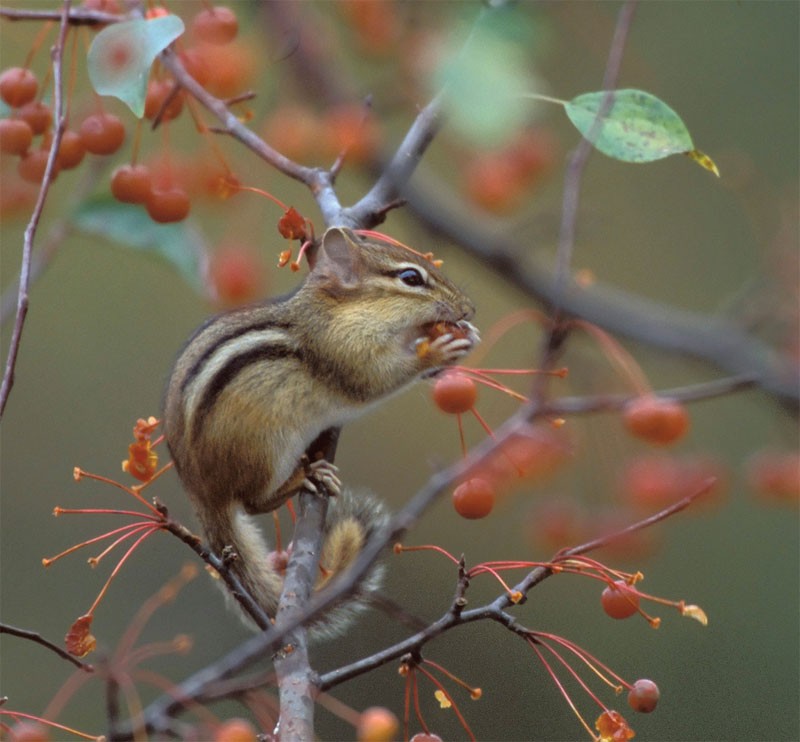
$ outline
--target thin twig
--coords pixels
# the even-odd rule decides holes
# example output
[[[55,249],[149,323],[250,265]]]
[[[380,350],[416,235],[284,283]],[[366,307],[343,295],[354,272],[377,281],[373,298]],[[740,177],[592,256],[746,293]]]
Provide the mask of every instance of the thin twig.
[[[200,538],[180,523],[169,517],[166,508],[159,503],[155,503],[164,518],[163,529],[173,534],[187,545],[205,562],[215,570],[223,581],[232,597],[238,602],[241,608],[261,630],[268,628],[271,624],[270,618],[255,601],[228,566],[225,560],[212,552]]]
[[[414,635],[394,645],[355,662],[324,674],[318,680],[319,691],[325,691],[348,680],[371,671],[408,653],[418,653],[428,643],[446,631],[460,625],[488,619],[500,623],[515,633],[525,635],[529,630],[518,623],[517,619],[505,610],[521,602],[514,603],[506,591],[490,603],[467,611],[463,610],[463,594],[468,586],[464,578],[460,575],[455,598],[452,605],[442,617]],[[615,532],[558,553],[551,561],[558,562],[604,547],[632,533],[646,529],[684,510],[713,487],[715,479],[711,478],[690,495],[652,515]],[[524,595],[545,579],[556,574],[551,568],[539,567],[532,571],[511,590]]]
[[[565,173],[562,203],[562,212],[554,274],[551,306],[552,324],[543,341],[540,367],[547,370],[553,366],[569,332],[569,327],[563,324],[565,295],[567,291],[575,243],[582,178],[593,150],[593,143],[602,126],[602,120],[613,104],[614,92],[619,74],[623,53],[638,0],[627,0],[619,12],[603,78],[604,95],[594,120],[586,137],[582,137],[570,156]],[[535,379],[533,387],[534,393],[544,399],[549,380],[545,374]]]
[[[582,178],[590,157],[593,151],[593,143],[602,125],[602,120],[613,104],[614,92],[620,71],[623,54],[637,6],[637,0],[627,0],[620,10],[610,48],[602,83],[602,88],[605,92],[594,121],[586,137],[582,137],[570,157],[565,177],[562,204],[562,214],[558,246],[556,256],[554,303],[555,328],[561,313],[561,298],[566,290],[574,248]]]
[[[16,318],[9,347],[3,379],[0,385],[0,420],[3,415],[14,381],[15,369],[21,342],[23,329],[28,309],[31,262],[34,240],[50,186],[54,178],[57,157],[66,123],[65,107],[63,97],[62,62],[71,4],[71,0],[64,0],[60,15],[60,26],[57,40],[51,51],[53,70],[53,108],[56,125],[42,182],[34,209],[24,234],[23,249],[18,295]]]
[[[89,163],[84,175],[76,186],[70,192],[69,203],[65,205],[64,212],[69,215],[58,219],[53,223],[45,237],[40,239],[36,249],[32,256],[29,272],[29,289],[50,265],[64,243],[72,234],[76,228],[71,216],[74,212],[74,208],[84,200],[95,188],[101,175],[107,172],[107,165],[98,159]],[[0,300],[0,324],[4,323],[15,314],[20,281],[19,275],[16,280],[4,288]]]
[[[41,636],[39,633],[24,629],[17,628],[0,622],[0,633],[5,633],[32,641],[41,645],[49,649],[62,658],[70,662],[80,669],[89,672],[94,672],[95,668],[90,664],[84,663],[74,657],[57,645]]]

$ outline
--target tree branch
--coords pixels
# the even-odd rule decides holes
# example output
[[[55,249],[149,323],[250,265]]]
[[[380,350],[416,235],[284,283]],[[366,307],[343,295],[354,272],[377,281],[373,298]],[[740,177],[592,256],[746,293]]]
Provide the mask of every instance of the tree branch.
[[[327,494],[317,495],[302,491],[299,498],[300,513],[292,540],[292,551],[287,570],[276,622],[278,626],[287,625],[292,626],[283,639],[284,647],[275,657],[274,664],[278,681],[280,708],[279,730],[281,742],[302,742],[314,739],[314,702],[315,692],[309,658],[305,626],[295,620],[309,600],[319,571],[321,539],[327,510]]]
[[[664,351],[669,351],[705,362],[729,374],[752,377],[757,385],[794,409],[800,401],[800,389],[795,370],[790,364],[779,359],[775,351],[760,340],[725,318],[692,312],[599,284],[586,287],[571,284],[566,293],[560,295],[551,269],[522,262],[518,256],[519,240],[498,233],[478,215],[465,209],[449,194],[446,186],[427,177],[423,183],[420,178],[401,191],[410,210],[433,230],[447,237],[519,290],[538,301],[551,305],[559,301],[564,312],[571,316],[583,318],[611,332]]]

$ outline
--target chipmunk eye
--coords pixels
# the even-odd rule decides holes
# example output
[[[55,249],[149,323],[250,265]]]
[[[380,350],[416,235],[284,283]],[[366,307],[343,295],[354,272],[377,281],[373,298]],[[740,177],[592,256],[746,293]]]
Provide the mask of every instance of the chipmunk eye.
[[[412,287],[425,286],[426,282],[425,278],[420,270],[413,268],[405,268],[397,272],[396,276],[406,285]]]

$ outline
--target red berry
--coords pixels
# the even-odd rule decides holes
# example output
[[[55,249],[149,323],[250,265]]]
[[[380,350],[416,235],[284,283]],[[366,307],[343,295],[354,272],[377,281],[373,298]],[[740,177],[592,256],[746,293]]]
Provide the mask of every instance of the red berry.
[[[468,480],[457,487],[453,494],[453,504],[457,513],[466,519],[478,519],[486,517],[492,511],[496,497],[494,489],[487,481],[479,478],[474,478]]]
[[[17,112],[17,118],[26,121],[31,128],[34,135],[40,135],[47,131],[52,121],[52,112],[49,106],[39,101],[35,101],[22,106]]]
[[[30,126],[24,121],[16,119],[0,119],[0,151],[8,154],[21,155],[25,153],[31,145],[33,137],[33,133]]]
[[[113,114],[101,113],[88,116],[80,125],[79,132],[86,150],[91,153],[101,155],[108,155],[118,151],[125,139],[125,128],[121,120]]]
[[[224,6],[216,6],[200,11],[192,20],[192,30],[198,39],[211,44],[222,45],[230,43],[236,36],[238,32],[238,20],[233,10]]]
[[[38,149],[27,152],[20,160],[17,169],[19,174],[22,179],[32,183],[39,184],[43,180],[49,153],[47,149]],[[53,177],[58,173],[58,166],[56,162],[56,167],[54,168]]]
[[[383,707],[371,707],[361,712],[356,731],[357,742],[392,742],[399,727],[399,723],[396,716],[389,710]]]
[[[652,712],[656,707],[660,697],[660,692],[656,683],[647,679],[638,679],[634,684],[628,695],[628,702],[632,709],[639,712],[646,713]]]
[[[639,601],[639,597],[624,580],[617,580],[613,586],[606,587],[601,594],[601,603],[606,614],[615,619],[623,619],[628,618],[633,615],[638,611]]]
[[[17,108],[30,102],[34,99],[38,90],[38,83],[34,74],[29,69],[18,67],[12,67],[0,73],[0,96],[4,102],[13,108]]]
[[[57,159],[58,165],[63,169],[71,169],[79,165],[83,159],[85,154],[85,148],[82,140],[80,136],[77,132],[70,130],[65,130],[62,136]]]
[[[648,394],[633,400],[626,405],[622,413],[624,425],[632,435],[643,439],[651,443],[663,445],[671,444],[684,436],[690,427],[690,418],[684,406],[679,401],[661,398]]]
[[[438,408],[444,412],[452,414],[460,414],[468,411],[473,408],[477,398],[477,388],[475,382],[470,378],[456,371],[448,371],[441,375],[435,382],[433,390],[433,399]]]
[[[254,726],[247,720],[239,718],[232,718],[220,724],[215,731],[214,736],[214,742],[257,742],[258,737],[258,733]]]
[[[182,221],[189,213],[191,205],[189,198],[185,190],[177,185],[164,188],[158,187],[153,187],[148,195],[145,203],[147,211],[153,221],[163,223]]]
[[[114,170],[111,179],[111,193],[117,200],[127,203],[145,203],[151,191],[151,176],[149,168],[144,165],[130,165],[121,166]]]

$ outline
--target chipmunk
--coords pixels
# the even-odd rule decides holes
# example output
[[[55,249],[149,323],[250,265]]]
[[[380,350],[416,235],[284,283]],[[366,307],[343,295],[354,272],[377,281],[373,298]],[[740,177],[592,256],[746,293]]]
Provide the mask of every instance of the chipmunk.
[[[296,291],[283,298],[223,313],[202,325],[191,337],[178,357],[167,386],[164,408],[164,433],[178,473],[188,492],[211,549],[217,554],[235,552],[231,567],[250,594],[271,618],[276,614],[284,578],[250,514],[272,512],[303,487],[316,491],[320,485],[334,495],[341,490],[336,468],[324,459],[312,461],[308,449],[323,431],[338,428],[422,376],[431,375],[465,355],[479,339],[469,320],[475,311],[469,299],[428,259],[396,245],[369,241],[344,228],[330,228],[317,247],[312,269]],[[387,520],[384,507],[368,496],[345,492],[331,501],[320,562],[325,573],[344,571],[354,559],[371,533]],[[337,627],[328,624],[322,628],[334,633]],[[335,623],[328,615],[322,622]]]

